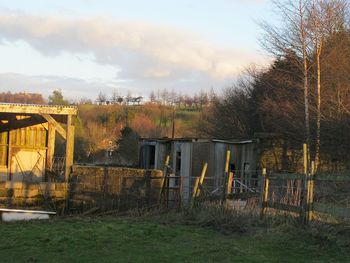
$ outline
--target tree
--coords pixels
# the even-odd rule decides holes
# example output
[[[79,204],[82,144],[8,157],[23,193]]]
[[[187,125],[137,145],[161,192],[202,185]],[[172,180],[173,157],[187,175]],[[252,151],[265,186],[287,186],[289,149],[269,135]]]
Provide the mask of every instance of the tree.
[[[118,103],[118,99],[120,96],[119,97],[119,93],[115,88],[112,93],[111,99],[111,103],[113,104],[117,104]]]
[[[104,104],[107,100],[107,98],[105,94],[106,93],[104,93],[100,91],[96,100],[99,105],[100,105]]]
[[[67,105],[69,104],[67,100],[65,100],[60,89],[59,89],[52,91],[52,95],[49,96],[49,100],[48,104],[51,105]]]
[[[304,95],[304,107],[305,139],[309,152],[310,146],[310,123],[309,100],[309,73],[310,67],[309,63],[311,44],[307,29],[307,22],[309,18],[309,14],[310,0],[280,0],[274,2],[275,6],[277,7],[278,11],[284,22],[281,28],[278,28],[268,24],[261,24],[265,32],[265,37],[262,43],[266,50],[277,57],[284,57],[289,54],[293,53],[296,54],[294,61],[299,68],[302,75]]]
[[[151,91],[149,98],[151,103],[155,103],[156,99],[156,97],[154,91]]]
[[[345,25],[345,14],[347,7],[346,1],[338,0],[329,1],[325,0],[313,0],[309,12],[309,19],[308,28],[310,36],[314,46],[314,53],[316,57],[317,81],[316,95],[317,99],[316,137],[315,146],[315,168],[318,172],[320,161],[321,131],[321,57],[323,53],[324,40],[337,32],[345,30],[344,23]]]
[[[45,103],[44,99],[41,94],[33,93],[21,92],[19,93],[3,92],[1,93],[0,94],[0,100],[1,102],[14,103],[36,104],[43,104]]]

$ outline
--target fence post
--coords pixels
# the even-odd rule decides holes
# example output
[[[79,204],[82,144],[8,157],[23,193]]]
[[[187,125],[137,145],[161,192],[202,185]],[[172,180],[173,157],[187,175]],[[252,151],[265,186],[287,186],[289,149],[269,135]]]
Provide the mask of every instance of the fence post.
[[[311,172],[307,177],[307,202],[306,219],[305,217],[306,222],[308,222],[312,220],[313,216],[313,200],[314,182],[314,171],[315,173],[314,165],[315,165],[314,161],[312,161],[311,166]]]
[[[302,195],[301,206],[301,211],[300,218],[303,223],[306,223],[308,220],[308,210],[309,190],[309,176],[308,158],[308,145],[304,143],[303,146],[303,165],[304,179]]]
[[[202,170],[201,176],[199,182],[197,186],[197,188],[194,194],[195,194],[195,197],[198,197],[200,193],[201,189],[202,184],[203,186],[205,176],[206,174],[208,163],[205,163]]]
[[[201,176],[196,178],[195,186],[193,192],[191,201],[191,205],[189,206],[193,207],[194,201],[195,198],[199,196],[200,192],[200,188],[202,185],[204,181],[205,176],[207,169],[208,164],[206,163],[205,163],[202,170]]]
[[[232,172],[230,172],[229,175],[227,187],[227,194],[231,194],[232,192],[232,185],[234,177],[234,173]]]
[[[159,194],[158,201],[159,205],[161,202],[162,195],[165,189],[165,188],[168,178],[167,179],[168,168],[170,160],[170,156],[168,155],[167,155],[164,166],[163,172],[163,176],[161,182],[161,188]],[[168,202],[168,195],[166,198],[166,202]]]
[[[223,190],[221,203],[223,204],[226,199],[226,189],[227,191],[226,185],[228,180],[229,172],[229,165],[231,154],[230,150],[227,150],[226,156],[225,169],[224,173]]]
[[[268,200],[269,186],[269,179],[266,174],[266,168],[263,168],[262,171],[262,186],[263,188],[261,192],[262,194],[262,199],[261,210],[260,214],[261,218],[265,215],[266,211],[267,204]]]

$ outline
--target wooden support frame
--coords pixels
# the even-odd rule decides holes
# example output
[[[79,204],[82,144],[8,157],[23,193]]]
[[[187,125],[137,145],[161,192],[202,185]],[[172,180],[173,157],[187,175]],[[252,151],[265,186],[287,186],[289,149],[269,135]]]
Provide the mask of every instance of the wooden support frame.
[[[26,128],[24,127],[32,126],[46,122],[45,121],[45,119],[39,118],[37,118],[33,116],[28,116],[28,118],[12,121],[8,123],[5,124],[1,123],[0,128],[0,132],[11,131],[9,130],[17,129]]]
[[[68,181],[71,171],[73,163],[74,155],[74,138],[75,128],[73,124],[72,115],[68,115],[67,118],[67,127],[66,146],[66,151],[65,170],[65,181]]]
[[[53,169],[53,161],[55,149],[56,133],[56,127],[52,123],[48,123],[48,131],[47,148],[46,167],[47,170],[52,171]]]
[[[67,133],[63,127],[50,115],[48,114],[41,114],[41,115],[47,122],[53,126],[54,126],[57,131],[62,137],[63,139],[67,140]],[[70,116],[72,115],[67,115]]]

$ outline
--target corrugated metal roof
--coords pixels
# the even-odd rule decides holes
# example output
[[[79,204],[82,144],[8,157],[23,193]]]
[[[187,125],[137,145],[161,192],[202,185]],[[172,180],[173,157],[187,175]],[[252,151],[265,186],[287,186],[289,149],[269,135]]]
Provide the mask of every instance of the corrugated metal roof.
[[[253,143],[253,140],[228,140],[212,139],[202,138],[204,139],[198,138],[173,138],[175,139],[167,138],[143,138],[139,139],[142,141],[157,142],[165,142],[180,141],[199,142],[214,142],[218,143],[235,144],[246,144]]]

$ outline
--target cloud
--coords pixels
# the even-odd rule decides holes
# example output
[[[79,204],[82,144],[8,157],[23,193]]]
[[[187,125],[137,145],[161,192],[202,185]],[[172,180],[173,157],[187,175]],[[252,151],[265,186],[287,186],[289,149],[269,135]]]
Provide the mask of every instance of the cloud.
[[[64,96],[67,98],[75,100],[80,98],[85,97],[93,99],[97,97],[97,93],[100,91],[106,92],[107,90],[111,90],[115,88],[121,88],[117,82],[113,83],[90,82],[82,79],[76,78],[69,78],[53,76],[30,76],[21,74],[9,73],[0,73],[0,85],[2,88],[2,92],[10,91],[11,92],[27,92],[38,93],[43,94],[44,97],[48,97],[54,89],[61,89]]]
[[[183,74],[191,75],[195,72],[206,75],[215,80],[221,80],[235,76],[244,66],[253,62],[261,62],[263,58],[251,52],[222,47],[209,41],[202,36],[192,32],[169,26],[164,26],[146,23],[117,21],[106,17],[96,17],[73,19],[57,16],[40,16],[17,12],[0,13],[0,40],[12,41],[23,40],[42,53],[48,56],[56,56],[64,51],[74,53],[88,52],[94,54],[96,63],[115,65],[121,68],[120,77],[133,79],[156,78],[173,78]]]

